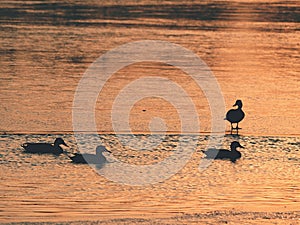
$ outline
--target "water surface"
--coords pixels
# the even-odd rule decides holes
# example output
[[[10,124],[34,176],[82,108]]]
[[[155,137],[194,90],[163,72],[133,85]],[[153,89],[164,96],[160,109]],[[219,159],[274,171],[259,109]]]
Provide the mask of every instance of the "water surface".
[[[143,0],[139,1],[75,1],[1,1],[0,6],[0,111],[1,115],[0,124],[0,170],[1,184],[0,222],[25,221],[57,221],[127,217],[132,218],[169,217],[184,213],[195,215],[218,215],[205,213],[217,210],[239,213],[246,212],[279,212],[275,218],[282,218],[280,212],[292,212],[299,220],[300,185],[299,181],[300,89],[300,24],[299,1],[249,1],[245,0],[231,1],[192,1],[188,2]],[[150,97],[137,102],[130,112],[130,126],[132,131],[139,134],[140,142],[136,147],[144,151],[134,150],[119,142],[114,134],[111,118],[113,102],[125,86],[142,77],[163,77],[175,82],[185,90],[195,105],[200,121],[200,133],[184,134],[198,143],[187,165],[174,176],[163,182],[145,186],[131,186],[115,183],[101,176],[87,165],[72,165],[66,155],[55,156],[23,154],[20,144],[24,142],[53,142],[56,137],[63,137],[70,146],[69,153],[79,151],[73,135],[72,117],[73,99],[78,83],[86,70],[99,56],[120,45],[138,40],[161,40],[178,44],[192,51],[205,61],[217,79],[223,94],[227,110],[231,108],[236,99],[242,99],[246,116],[241,125],[240,137],[225,135],[223,147],[227,149],[231,141],[238,140],[246,148],[242,150],[243,158],[236,163],[216,161],[203,171],[197,170],[203,155],[201,150],[205,149],[211,125],[211,114],[207,99],[189,75],[175,67],[156,62],[140,62],[121,69],[109,79],[101,92],[95,105],[97,130],[106,147],[110,148],[114,157],[134,165],[147,165],[158,162],[170,155],[178,143],[178,134],[182,131],[177,109],[170,103],[158,98]],[[155,116],[164,119],[168,134],[157,148],[145,144],[144,139],[151,131],[150,123]],[[96,136],[85,134],[89,139],[84,144],[92,153],[99,142]],[[137,179],[131,174],[127,174],[128,178]],[[125,139],[131,137],[121,133]]]
[[[253,137],[248,136],[232,137],[225,137],[224,148],[228,148],[231,141],[237,140],[246,148],[241,150],[243,157],[236,164],[229,161],[215,161],[207,168],[199,171],[198,167],[204,155],[201,150],[205,149],[207,142],[207,136],[188,136],[197,141],[196,150],[185,167],[169,179],[159,183],[141,186],[132,186],[113,182],[100,175],[93,169],[87,165],[74,165],[66,155],[55,156],[49,155],[37,155],[24,153],[19,143],[38,141],[50,142],[58,136],[63,137],[70,146],[69,152],[77,152],[76,145],[73,135],[1,135],[1,214],[0,218],[2,222],[15,221],[39,221],[88,220],[109,218],[166,217],[176,216],[181,213],[204,213],[217,210],[244,212],[286,212],[299,210],[300,189],[299,176],[300,159],[299,154],[300,139],[296,137]],[[111,156],[124,162],[137,165],[145,165],[159,162],[172,153],[173,149],[178,143],[178,135],[166,136],[163,144],[156,148],[142,151],[123,147],[115,135],[101,135],[100,139],[112,152],[112,156],[106,155],[111,164],[115,164]],[[99,144],[99,139],[95,136],[87,136],[86,149]],[[132,180],[137,179],[129,173],[124,175]],[[124,172],[116,170],[115,173]]]
[[[266,2],[258,1],[198,1],[190,3],[148,1],[119,3],[115,1],[103,3],[96,1],[74,2],[66,1],[28,1],[24,2],[12,1],[1,3],[1,69],[1,90],[0,97],[3,107],[0,108],[3,118],[0,123],[1,132],[34,133],[64,132],[72,131],[72,103],[78,82],[90,64],[107,51],[126,43],[139,40],[162,40],[181,45],[195,53],[208,64],[217,79],[224,97],[227,109],[231,108],[236,99],[243,99],[246,118],[242,125],[245,134],[264,135],[300,135],[299,101],[300,92],[299,77],[300,66],[299,61],[299,3],[295,1],[270,1]],[[111,119],[111,110],[113,102],[125,85],[143,76],[158,76],[170,79],[180,85],[189,95],[196,106],[201,124],[200,132],[210,132],[210,111],[207,100],[199,88],[190,77],[178,68],[157,63],[145,63],[141,62],[124,68],[112,76],[102,91],[96,106],[97,128],[100,132],[112,132]],[[150,101],[139,102],[133,107],[132,120],[132,130],[143,133],[148,130],[149,117],[157,116],[166,120],[171,117],[177,117],[173,107],[154,98]],[[168,121],[171,132],[180,132],[180,127],[176,126],[175,121]],[[141,114],[140,109],[148,109],[148,113]]]

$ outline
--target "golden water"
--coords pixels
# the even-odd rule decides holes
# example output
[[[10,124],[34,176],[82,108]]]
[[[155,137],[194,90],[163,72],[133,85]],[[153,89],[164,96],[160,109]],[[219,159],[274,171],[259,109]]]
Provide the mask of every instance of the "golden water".
[[[300,90],[300,70],[299,1],[293,1],[203,1],[192,1],[184,3],[177,1],[127,1],[123,3],[116,1],[87,1],[1,1],[0,6],[0,61],[1,113],[0,126],[1,136],[0,149],[1,185],[0,222],[24,221],[69,220],[126,217],[168,216],[182,212],[194,213],[218,210],[256,211],[278,211],[299,210],[300,186],[299,180]],[[138,187],[122,185],[106,180],[87,165],[73,165],[65,155],[57,157],[23,154],[19,145],[24,142],[53,142],[56,136],[52,133],[59,133],[71,147],[71,151],[78,150],[73,136],[68,134],[72,131],[72,104],[78,82],[91,63],[104,53],[120,45],[137,40],[162,40],[178,44],[192,51],[205,61],[217,79],[223,94],[227,110],[231,108],[236,99],[242,99],[246,116],[242,124],[240,142],[246,147],[242,152],[243,158],[235,164],[218,161],[200,173],[197,169],[206,143],[206,136],[194,134],[198,141],[196,150],[186,167],[167,181],[154,185]],[[156,62],[141,62],[122,69],[113,75],[102,90],[95,107],[97,128],[107,146],[111,148],[113,155],[133,164],[145,164],[160,160],[169,155],[177,139],[171,136],[165,148],[136,155],[115,143],[116,136],[106,134],[113,133],[111,117],[112,103],[124,86],[140,77],[149,76],[161,76],[176,82],[188,93],[196,107],[200,122],[200,132],[209,132],[211,119],[208,102],[202,92],[189,76],[177,68]],[[149,133],[149,123],[154,116],[165,120],[169,133],[180,133],[180,122],[175,108],[168,102],[155,98],[149,98],[137,102],[131,110],[130,124],[133,132]],[[235,137],[225,136],[224,143],[225,148]]]

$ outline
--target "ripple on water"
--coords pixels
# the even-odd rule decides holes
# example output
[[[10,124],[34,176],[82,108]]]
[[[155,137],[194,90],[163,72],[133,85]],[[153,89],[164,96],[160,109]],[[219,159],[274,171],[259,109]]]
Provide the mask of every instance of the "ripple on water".
[[[43,212],[36,212],[35,209],[40,207],[56,216],[66,213],[88,216],[91,208],[100,213],[113,215],[116,208],[124,207],[133,214],[148,213],[155,211],[165,212],[169,209],[178,212],[187,212],[191,210],[199,212],[211,209],[227,209],[239,207],[249,210],[280,209],[280,210],[293,209],[299,202],[298,196],[300,183],[298,178],[300,174],[299,168],[300,158],[298,151],[299,137],[294,137],[253,137],[241,136],[238,140],[246,148],[241,150],[243,157],[235,163],[217,160],[204,170],[199,171],[198,166],[204,154],[200,151],[205,149],[208,137],[195,135],[191,137],[198,142],[194,153],[188,164],[179,172],[164,182],[147,186],[137,187],[114,183],[99,175],[88,165],[73,165],[65,154],[59,156],[31,154],[23,153],[20,144],[27,141],[34,142],[52,142],[58,136],[62,137],[71,148],[66,150],[73,152],[78,151],[74,137],[70,135],[1,135],[0,162],[2,177],[3,205],[1,209],[3,214],[8,216],[20,211],[26,210],[27,215],[31,218],[42,216]],[[172,148],[178,144],[178,135],[156,138],[162,142],[155,148],[140,151],[123,146],[114,135],[100,135],[102,142],[111,150],[114,157],[131,164],[142,165],[159,162],[172,153]],[[94,151],[99,142],[98,137],[86,135],[86,146]],[[223,147],[228,149],[230,144],[236,137],[225,136]],[[131,179],[137,179],[130,174],[126,175]],[[121,203],[124,196],[126,196],[126,202]],[[25,210],[22,202],[27,201]],[[78,200],[85,199],[84,204]],[[42,202],[49,199],[46,205]],[[130,135],[122,138],[129,139]],[[183,138],[188,141],[188,136]]]

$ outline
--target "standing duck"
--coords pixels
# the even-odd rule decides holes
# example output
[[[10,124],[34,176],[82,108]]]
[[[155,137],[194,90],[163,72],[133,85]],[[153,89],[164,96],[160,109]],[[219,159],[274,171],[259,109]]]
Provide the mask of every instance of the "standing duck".
[[[45,154],[45,153],[57,155],[63,153],[63,149],[59,146],[62,145],[68,147],[68,146],[64,141],[62,138],[56,138],[56,139],[53,145],[52,144],[44,143],[25,143],[20,146],[23,147],[26,153],[34,153]]]
[[[106,158],[105,157],[102,153],[104,152],[108,152],[111,153],[111,152],[107,150],[104,146],[98,146],[96,149],[96,155],[92,154],[85,154],[75,153],[75,155],[71,157],[69,157],[72,161],[73,163],[88,164],[103,164],[107,162]]]
[[[226,117],[225,119],[229,121],[231,124],[231,134],[234,129],[237,131],[237,135],[238,134],[238,130],[242,128],[239,128],[238,126],[239,122],[240,122],[244,119],[245,115],[246,114],[242,111],[242,107],[243,105],[241,100],[236,100],[236,103],[232,106],[238,106],[238,108],[236,109],[232,109],[227,112]],[[235,128],[233,127],[233,123],[237,123],[237,126]]]
[[[238,147],[243,148],[245,147],[241,146],[239,142],[235,141],[233,141],[230,146],[230,149],[232,150],[220,149],[209,149],[206,151],[202,151],[206,156],[206,158],[215,159],[228,159],[233,162],[234,162],[238,159],[241,158],[241,154],[237,149]]]

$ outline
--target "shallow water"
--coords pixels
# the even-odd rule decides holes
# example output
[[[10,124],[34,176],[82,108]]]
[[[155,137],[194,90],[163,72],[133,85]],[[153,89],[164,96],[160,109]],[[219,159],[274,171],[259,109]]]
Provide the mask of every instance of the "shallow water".
[[[57,221],[124,217],[129,218],[144,217],[170,217],[179,213],[200,213],[217,210],[274,212],[299,210],[300,189],[299,176],[300,159],[299,154],[300,139],[296,137],[265,137],[243,136],[237,137],[225,136],[224,141],[224,148],[228,148],[231,141],[237,140],[246,148],[241,150],[243,157],[235,163],[228,161],[216,161],[199,172],[198,168],[203,156],[201,150],[205,149],[207,142],[207,136],[188,136],[197,141],[196,150],[184,168],[167,180],[154,184],[139,186],[126,185],[114,182],[98,174],[94,169],[87,165],[74,165],[66,155],[55,156],[49,155],[38,155],[23,153],[19,143],[37,141],[50,142],[59,136],[64,138],[70,149],[66,149],[69,153],[78,151],[73,135],[1,135],[1,142],[1,221]],[[112,155],[106,154],[109,164],[114,165],[113,157],[130,164],[143,165],[160,161],[174,151],[167,146],[176,146],[178,142],[178,135],[165,136],[166,143],[147,151],[123,148],[115,135],[101,135],[99,140],[93,135],[85,138],[91,142],[84,144],[91,149],[101,141],[112,151]],[[123,175],[132,181],[138,178],[129,173]],[[130,140],[130,136],[126,135],[122,138]],[[124,173],[115,169],[114,173]],[[143,138],[144,134],[138,137]],[[106,166],[100,170],[105,170]]]
[[[23,221],[54,221],[128,217],[168,217],[180,213],[203,213],[216,210],[278,212],[299,210],[300,188],[299,177],[300,109],[300,35],[299,1],[262,1],[258,0],[218,1],[191,1],[187,2],[146,0],[142,1],[75,1],[0,1],[0,8],[0,114],[0,178],[0,222]],[[74,97],[78,83],[89,66],[101,55],[125,43],[142,40],[162,40],[181,45],[198,55],[210,68],[219,83],[227,110],[231,108],[236,99],[242,99],[246,116],[240,125],[240,137],[224,135],[223,147],[227,148],[232,140],[239,140],[245,147],[242,151],[243,157],[236,163],[216,161],[204,170],[198,170],[203,155],[201,151],[206,147],[212,121],[208,100],[190,76],[178,68],[158,62],[139,62],[117,71],[105,84],[95,104],[95,124],[102,141],[112,152],[113,159],[108,156],[110,163],[100,169],[98,173],[123,174],[131,181],[137,181],[148,177],[117,169],[115,159],[133,165],[151,165],[171,156],[182,136],[184,145],[196,142],[195,146],[183,149],[183,157],[189,151],[194,152],[185,167],[167,180],[154,184],[142,186],[132,186],[113,182],[100,175],[88,165],[72,165],[66,155],[57,156],[24,154],[20,146],[23,142],[53,142],[56,136],[62,136],[70,146],[69,153],[79,151],[73,132],[72,114]],[[186,108],[187,98],[175,98],[184,105],[176,108],[172,103],[157,97],[155,92],[149,97],[136,102],[130,110],[129,124],[132,132],[139,134],[134,144],[135,150],[128,146],[130,139],[129,130],[122,130],[119,137],[123,138],[121,143],[114,134],[112,114],[113,103],[128,83],[146,77],[162,77],[181,86],[195,106],[200,124],[200,130],[191,134],[185,133],[180,136],[182,126],[178,112]],[[100,141],[97,135],[84,134],[87,138],[80,142],[92,154]],[[152,88],[149,82],[129,94],[136,94]],[[158,86],[165,93],[169,92],[162,81]],[[164,131],[170,134],[165,137],[160,134]],[[188,117],[189,122],[194,122],[192,117]]]
[[[141,40],[161,40],[178,44],[192,51],[208,64],[219,83],[226,105],[226,110],[231,109],[236,99],[243,99],[246,118],[241,124],[244,134],[259,135],[300,135],[299,95],[300,97],[299,73],[300,69],[299,5],[298,1],[238,1],[197,1],[189,3],[150,1],[128,1],[121,3],[114,1],[101,2],[89,0],[84,2],[70,1],[49,1],[45,2],[27,1],[23,3],[16,1],[4,1],[0,2],[1,18],[0,42],[1,46],[0,88],[1,112],[0,128],[1,132],[26,133],[50,133],[54,131],[62,133],[72,131],[72,104],[77,85],[83,74],[94,60],[106,52],[125,43]],[[111,113],[113,102],[127,84],[141,77],[148,76],[164,77],[181,85],[195,105],[201,125],[200,132],[210,132],[210,111],[207,100],[195,82],[180,69],[158,63],[136,63],[117,72],[106,83],[95,106],[97,127],[98,132],[112,132]],[[148,100],[136,102],[131,112],[131,130],[142,133],[148,131],[149,117],[157,116],[165,120],[170,132],[180,132],[177,112],[172,105],[150,96]],[[141,113],[143,109],[148,113]]]

